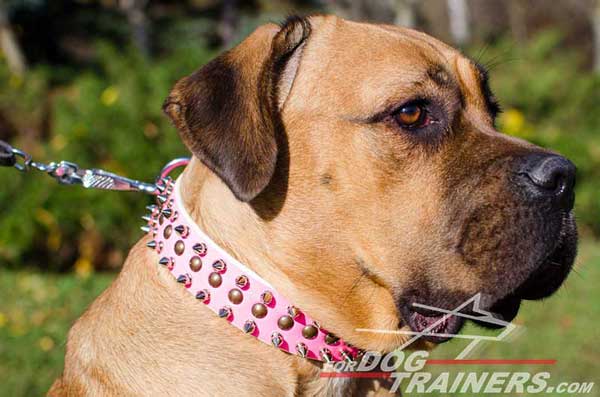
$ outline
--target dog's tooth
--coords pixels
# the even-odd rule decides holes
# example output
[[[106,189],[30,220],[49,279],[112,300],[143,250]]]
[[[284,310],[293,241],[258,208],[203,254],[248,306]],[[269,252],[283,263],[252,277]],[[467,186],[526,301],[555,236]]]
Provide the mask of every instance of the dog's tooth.
[[[320,355],[323,361],[327,363],[329,363],[332,361],[332,357],[331,353],[328,348],[324,348],[320,350]]]
[[[296,350],[298,354],[299,355],[304,358],[307,356],[308,351],[307,347],[303,342],[302,344],[301,342],[296,345]]]
[[[282,345],[283,341],[283,339],[280,333],[276,332],[274,332],[271,336],[271,340],[272,344],[276,347],[280,347]]]
[[[157,242],[154,240],[149,241],[146,245],[148,247],[152,249],[155,249],[157,246]]]
[[[243,331],[246,333],[253,333],[256,327],[255,321],[249,320],[245,322],[243,326]]]

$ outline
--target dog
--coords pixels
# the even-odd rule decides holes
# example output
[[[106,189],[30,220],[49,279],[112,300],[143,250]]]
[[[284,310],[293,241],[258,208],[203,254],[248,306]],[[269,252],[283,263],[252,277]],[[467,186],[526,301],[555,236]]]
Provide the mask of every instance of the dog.
[[[404,334],[358,332],[363,329],[420,331],[440,315],[412,306],[419,303],[450,310],[479,292],[483,307],[510,321],[517,314],[521,301],[549,297],[567,277],[575,259],[577,235],[573,214],[575,166],[561,155],[496,131],[493,124],[500,108],[490,89],[486,70],[456,50],[425,34],[401,27],[352,22],[333,16],[289,17],[282,25],[264,24],[238,45],[176,83],[163,107],[194,157],[179,178],[182,201],[195,223],[226,251],[253,270],[322,325],[359,349],[391,352],[408,339]],[[49,391],[49,396],[160,395],[255,395],[272,396],[355,395],[389,395],[384,381],[368,379],[333,380],[320,377],[321,363],[281,351],[239,331],[197,302],[157,261],[160,256],[145,247],[151,237],[145,237],[133,247],[118,277],[74,324],[68,335],[64,372]],[[454,316],[435,329],[450,335],[459,331],[464,321]],[[430,349],[445,339],[437,336],[424,336],[422,346]]]

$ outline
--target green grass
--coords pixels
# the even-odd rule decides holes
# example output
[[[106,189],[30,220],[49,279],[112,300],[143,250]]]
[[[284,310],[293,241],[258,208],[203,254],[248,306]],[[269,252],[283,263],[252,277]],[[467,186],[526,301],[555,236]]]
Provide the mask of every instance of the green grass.
[[[114,278],[114,274],[94,274],[86,279],[73,274],[48,274],[37,271],[17,271],[0,270],[0,396],[42,396],[62,369],[65,339],[69,327],[88,305]],[[566,381],[597,382],[600,369],[600,348],[597,342],[600,313],[600,244],[589,240],[582,242],[577,267],[577,272],[571,275],[565,286],[554,296],[542,302],[526,302],[516,321],[526,329],[516,340],[504,343],[485,342],[472,358],[538,358],[557,359],[557,364],[552,366],[502,367],[502,371],[549,371],[552,375],[551,383]],[[433,353],[433,358],[453,358],[466,342],[456,340],[443,345]],[[468,366],[451,370],[484,371],[492,368]],[[595,385],[592,395],[597,395],[600,385]],[[470,326],[464,332],[475,332],[474,327]],[[433,372],[442,369],[430,367]]]

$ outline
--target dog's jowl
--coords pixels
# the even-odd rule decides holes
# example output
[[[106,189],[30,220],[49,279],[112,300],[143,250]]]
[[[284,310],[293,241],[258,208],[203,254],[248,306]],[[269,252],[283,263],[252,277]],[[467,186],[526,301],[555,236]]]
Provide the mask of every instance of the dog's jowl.
[[[218,316],[205,306],[220,293],[230,269],[216,268],[198,255],[189,274],[178,283],[157,251],[146,247],[152,236],[144,237],[131,251],[119,276],[70,330],[64,372],[51,389],[50,395],[260,395],[287,396],[388,394],[385,382],[369,379],[338,380],[319,377],[323,362],[302,357],[309,345],[285,348],[287,328],[302,320],[302,312],[319,324],[306,324],[300,336],[310,340],[326,329],[333,347],[339,338],[357,349],[390,352],[408,339],[406,334],[358,332],[362,329],[422,331],[434,323],[437,334],[456,334],[463,325],[462,317],[452,316],[438,323],[442,314],[418,307],[413,303],[451,310],[478,293],[483,308],[510,322],[523,301],[544,298],[558,289],[573,265],[577,238],[573,213],[575,166],[558,154],[502,134],[493,127],[499,106],[490,90],[486,71],[456,50],[424,34],[399,27],[350,22],[333,16],[315,16],[262,26],[238,45],[176,83],[163,107],[194,157],[176,183],[177,192],[192,222],[225,251],[263,279],[295,306],[273,324],[278,332],[269,334],[272,344],[259,341],[260,322],[277,304],[274,293],[252,303],[244,333],[229,323],[237,305],[245,304],[245,288],[252,288],[253,276],[237,280],[237,292],[230,292],[231,305]],[[196,274],[212,274],[205,290],[191,294],[185,288]],[[430,349],[448,337],[429,335],[417,344]],[[169,229],[169,238],[182,238],[181,254],[190,251],[180,229]]]

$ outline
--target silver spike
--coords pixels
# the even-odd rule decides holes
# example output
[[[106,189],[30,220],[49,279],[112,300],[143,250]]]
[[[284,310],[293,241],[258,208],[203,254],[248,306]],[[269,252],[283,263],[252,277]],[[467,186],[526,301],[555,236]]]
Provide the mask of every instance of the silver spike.
[[[157,199],[159,202],[164,204],[167,201],[168,197],[163,195],[159,195],[158,194]]]
[[[323,361],[327,363],[331,363],[332,359],[332,356],[330,351],[329,350],[329,349],[324,348],[320,350],[320,354]]]
[[[153,204],[154,205],[149,205],[145,207],[148,210],[152,212],[156,211],[158,208],[158,206]]]
[[[152,230],[151,229],[149,226],[145,225],[143,226],[140,227],[140,228],[143,232],[148,233]]]
[[[280,347],[281,346],[283,342],[283,338],[280,333],[276,332],[274,332],[271,336],[271,340],[272,344],[276,347]]]
[[[172,214],[172,209],[168,208],[166,208],[162,211],[162,215],[166,217],[167,218],[169,218]]]
[[[165,191],[166,188],[164,184],[159,184],[161,185],[156,185],[157,190],[161,193]]]
[[[142,215],[142,219],[150,223],[154,223],[154,219],[152,217],[148,215],[144,215],[143,217]]]
[[[243,331],[246,333],[253,333],[256,327],[255,321],[249,320],[245,322],[243,326]]]
[[[308,350],[305,344],[303,343],[298,343],[296,346],[296,350],[299,355],[304,358],[307,356],[308,352]]]
[[[146,245],[148,247],[152,249],[155,249],[157,245],[156,241],[154,240],[149,241]]]
[[[228,307],[223,307],[219,309],[218,313],[219,317],[224,318],[229,318],[231,315],[231,309]]]

